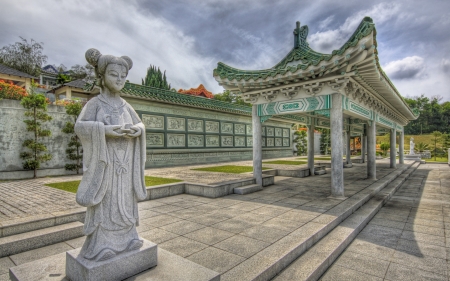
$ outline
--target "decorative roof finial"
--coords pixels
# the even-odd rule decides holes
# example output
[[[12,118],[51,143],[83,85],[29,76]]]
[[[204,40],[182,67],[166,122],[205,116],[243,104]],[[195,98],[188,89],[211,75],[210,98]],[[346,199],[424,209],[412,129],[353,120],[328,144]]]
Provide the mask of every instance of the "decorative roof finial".
[[[298,48],[301,45],[308,45],[306,42],[306,38],[308,34],[308,28],[309,27],[305,26],[300,27],[300,23],[298,20],[296,23],[296,27],[294,30],[294,48]]]

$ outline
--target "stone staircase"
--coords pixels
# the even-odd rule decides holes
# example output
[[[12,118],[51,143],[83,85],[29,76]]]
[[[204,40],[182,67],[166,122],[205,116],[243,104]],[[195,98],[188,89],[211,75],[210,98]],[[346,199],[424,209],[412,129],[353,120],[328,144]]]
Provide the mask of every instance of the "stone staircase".
[[[375,182],[368,187],[348,198],[341,203],[281,239],[222,275],[221,281],[236,280],[317,280],[364,227],[409,176],[421,163],[415,163],[402,166],[388,175]]]
[[[289,265],[272,280],[277,281],[286,281],[293,280],[297,281],[306,280],[311,281],[319,279],[346,248],[364,228],[377,213],[381,208],[393,195],[403,183],[421,163],[415,163],[406,170],[377,193],[368,201],[353,213],[346,218],[327,234],[320,239],[298,258]]]
[[[85,213],[84,208],[62,213],[58,215],[46,214],[34,216],[3,222],[0,224],[0,258],[39,248],[83,236],[82,230]]]

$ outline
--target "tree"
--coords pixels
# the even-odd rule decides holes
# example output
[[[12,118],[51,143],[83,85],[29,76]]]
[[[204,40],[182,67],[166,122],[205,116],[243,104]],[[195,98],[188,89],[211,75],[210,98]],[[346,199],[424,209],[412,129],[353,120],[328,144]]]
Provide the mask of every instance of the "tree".
[[[20,37],[21,41],[5,46],[0,49],[0,63],[4,64],[10,67],[37,77],[40,74],[42,65],[47,62],[47,56],[43,54],[43,43],[39,43],[31,39],[30,43],[24,38]]]
[[[293,134],[297,137],[292,141],[296,144],[297,151],[297,155],[305,155],[307,152],[307,133],[305,130],[301,130],[301,129],[297,131]]]
[[[444,154],[448,156],[448,150],[450,147],[450,134],[444,133],[441,138],[442,142],[442,149],[444,150]]]
[[[442,133],[438,131],[433,131],[432,136],[433,134],[434,140],[434,147],[435,153],[434,152],[435,159],[434,159],[436,162],[437,146],[437,141],[442,135]]]
[[[46,137],[51,135],[51,131],[42,128],[42,123],[52,120],[52,117],[47,114],[47,101],[45,95],[35,93],[36,85],[33,83],[28,96],[24,97],[21,102],[22,106],[27,109],[24,116],[31,117],[31,119],[24,120],[28,131],[33,133],[33,138],[27,139],[23,142],[23,146],[29,150],[21,153],[20,158],[24,159],[23,168],[27,170],[34,170],[34,178],[37,178],[37,169],[39,169],[41,163],[51,160],[52,156],[47,152],[47,148],[41,141],[42,137]]]
[[[320,145],[320,153],[326,155],[330,153],[331,144],[330,131],[329,129],[321,128],[316,129],[321,132]]]
[[[387,151],[388,149],[389,151],[390,147],[390,143],[384,142],[380,144],[380,148],[383,152],[386,157]]]
[[[147,73],[145,79],[142,79],[142,85],[169,90],[171,89],[171,86],[167,82],[165,70],[163,74],[158,67],[150,65],[149,69],[148,67],[147,69]]]
[[[57,82],[57,84],[63,84],[71,81],[71,77],[70,76],[63,73],[59,73],[56,80]]]
[[[76,171],[77,174],[79,174],[79,170],[83,167],[81,163],[83,157],[82,152],[82,146],[78,137],[75,133],[74,129],[74,125],[82,109],[82,103],[75,100],[66,105],[66,113],[71,116],[73,116],[73,122],[67,122],[62,130],[65,133],[71,135],[67,150],[66,151],[67,158],[76,162],[74,163],[69,163],[65,165],[65,169],[71,171]]]
[[[78,64],[74,65],[74,67],[73,65],[69,71],[70,75],[73,80],[84,79],[88,78],[89,79],[93,77],[93,76],[94,67],[89,64],[84,65],[86,66],[82,66]]]
[[[245,102],[242,98],[241,95],[239,95],[228,90],[224,90],[224,92],[220,94],[215,94],[214,97],[215,100],[219,100],[221,101],[228,102],[240,105],[245,105],[250,106],[250,104]]]

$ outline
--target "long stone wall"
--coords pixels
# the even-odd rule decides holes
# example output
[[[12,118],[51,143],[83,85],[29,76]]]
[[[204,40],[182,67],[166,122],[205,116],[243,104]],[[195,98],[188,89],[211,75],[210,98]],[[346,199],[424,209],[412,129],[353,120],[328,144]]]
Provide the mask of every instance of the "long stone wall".
[[[146,127],[147,147],[147,157],[146,168],[182,165],[212,163],[231,161],[248,160],[252,159],[252,139],[251,116],[238,115],[187,107],[173,104],[153,102],[131,98],[126,98],[140,116]],[[24,149],[21,145],[25,139],[32,137],[31,133],[26,130],[24,110],[19,101],[11,100],[0,100],[0,179],[14,179],[29,178],[33,176],[33,172],[23,170],[20,154]],[[64,169],[64,165],[69,162],[65,152],[69,139],[69,135],[62,133],[61,128],[72,118],[66,114],[64,107],[49,105],[48,112],[54,119],[43,126],[51,130],[53,136],[42,139],[53,156],[52,160],[42,164],[37,176],[46,176],[74,174]],[[263,125],[263,159],[292,156],[292,140],[291,123],[274,121],[266,121]]]
[[[150,102],[143,100],[127,98],[127,100],[139,114],[146,127],[147,151],[147,157],[146,168],[178,165],[197,164],[231,161],[248,160],[252,159],[252,132],[251,117],[187,107],[165,103]],[[272,121],[265,121],[263,128],[263,159],[292,156],[292,140],[291,123]]]

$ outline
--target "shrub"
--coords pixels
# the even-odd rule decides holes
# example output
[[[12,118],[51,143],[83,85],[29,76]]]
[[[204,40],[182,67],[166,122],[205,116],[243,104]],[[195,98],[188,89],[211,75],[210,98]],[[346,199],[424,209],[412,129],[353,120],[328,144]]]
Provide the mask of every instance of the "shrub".
[[[24,97],[28,96],[28,94],[25,89],[19,86],[15,85],[10,81],[0,80],[0,99],[7,99],[20,100]]]

